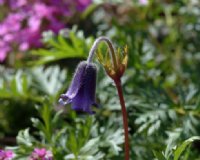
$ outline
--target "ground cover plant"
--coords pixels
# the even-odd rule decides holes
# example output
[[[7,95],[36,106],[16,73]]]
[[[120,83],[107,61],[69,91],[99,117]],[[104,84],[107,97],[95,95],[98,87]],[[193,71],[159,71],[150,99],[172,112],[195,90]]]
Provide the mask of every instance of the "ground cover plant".
[[[200,154],[200,122],[200,88],[199,84],[200,50],[199,44],[200,32],[200,2],[195,0],[179,0],[175,1],[167,0],[129,0],[125,1],[119,0],[110,0],[106,1],[96,0],[77,0],[73,1],[55,0],[0,0],[1,11],[0,16],[0,160],[110,160],[200,160]],[[123,95],[127,113],[128,130],[124,130],[124,123],[120,104],[121,100],[116,89],[116,75],[120,76]],[[121,64],[121,68],[114,65],[110,47],[107,43],[99,42],[94,51],[92,46],[97,42],[98,38],[103,36],[111,42],[116,56],[116,64]],[[86,76],[79,72],[81,77],[73,83],[76,76],[76,67],[81,65],[82,70],[90,70]],[[130,146],[125,142],[124,134],[128,131],[126,138]],[[94,54],[91,61],[91,49]],[[92,63],[88,68],[88,61]]]

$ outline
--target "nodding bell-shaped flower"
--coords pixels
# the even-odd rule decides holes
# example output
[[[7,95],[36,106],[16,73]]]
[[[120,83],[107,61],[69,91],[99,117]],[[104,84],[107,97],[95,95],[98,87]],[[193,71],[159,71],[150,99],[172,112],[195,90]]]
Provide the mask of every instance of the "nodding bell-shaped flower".
[[[78,64],[78,65],[73,78],[70,86],[67,92],[66,93],[61,95],[59,101],[59,102],[61,105],[65,105],[71,103],[72,105],[72,109],[77,111],[80,112],[86,112],[90,114],[92,114],[94,113],[91,108],[92,104],[93,106],[97,106],[97,104],[95,101],[96,79],[96,75],[97,69],[95,64],[91,63],[87,63],[86,61],[83,61]]]

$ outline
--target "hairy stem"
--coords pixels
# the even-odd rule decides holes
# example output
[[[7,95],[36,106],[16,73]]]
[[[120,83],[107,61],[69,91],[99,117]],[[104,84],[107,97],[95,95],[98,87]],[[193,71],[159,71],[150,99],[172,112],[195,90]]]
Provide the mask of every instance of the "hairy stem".
[[[117,90],[121,106],[121,108],[123,120],[124,133],[125,139],[125,147],[124,145],[125,153],[125,160],[129,160],[130,159],[129,148],[129,139],[128,135],[129,137],[128,128],[128,118],[126,108],[124,99],[123,94],[121,83],[121,82],[120,78],[119,80],[114,80]]]
[[[106,37],[102,36],[102,37],[97,38],[93,44],[92,48],[90,50],[89,55],[87,59],[87,61],[89,64],[92,60],[94,56],[94,55],[99,43],[103,41],[106,42],[106,43],[110,50],[110,52],[109,52],[111,55],[114,68],[118,67],[117,66],[117,62],[116,58],[115,53],[112,42]]]
[[[114,78],[110,77],[114,80],[116,86],[119,98],[121,106],[123,121],[124,130],[125,142],[125,160],[129,160],[130,159],[129,150],[129,141],[128,134],[129,136],[128,129],[128,118],[125,105],[121,83],[120,76]],[[106,43],[110,50],[110,56],[112,59],[113,68],[117,71],[118,67],[118,64],[116,59],[115,50],[114,50],[112,42],[106,37],[100,37],[96,39],[89,53],[88,60],[87,58],[87,63],[91,63],[93,59],[94,55],[99,43],[103,41],[106,42]]]

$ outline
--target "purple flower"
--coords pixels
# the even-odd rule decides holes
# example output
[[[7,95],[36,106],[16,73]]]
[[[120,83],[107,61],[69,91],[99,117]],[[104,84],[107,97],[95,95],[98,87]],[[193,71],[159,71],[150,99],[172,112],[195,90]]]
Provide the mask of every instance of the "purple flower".
[[[47,150],[44,148],[38,149],[40,148],[35,148],[30,157],[29,156],[29,160],[53,160],[53,156],[51,151]]]
[[[8,44],[2,41],[0,41],[0,62],[1,62],[6,58],[7,54],[11,49]]]
[[[82,11],[84,11],[87,7],[88,6],[93,2],[90,0],[77,0],[76,4],[77,2],[77,10]]]
[[[0,46],[0,61],[4,60],[9,52],[16,52],[14,49],[24,52],[31,48],[37,48],[42,46],[41,40],[43,31],[52,30],[55,34],[59,33],[59,30],[65,28],[67,24],[69,18],[66,17],[71,17],[77,13],[75,12],[82,12],[86,7],[93,2],[90,0],[77,0],[73,1],[67,0],[0,0],[0,6],[7,8],[9,12],[4,14],[5,16],[0,23],[0,41],[6,45],[4,46]]]
[[[0,0],[0,5],[3,5],[5,1],[6,0]]]
[[[65,105],[69,103],[72,103],[72,109],[82,112],[86,112],[90,114],[92,114],[94,113],[91,108],[92,105],[97,106],[97,104],[95,101],[96,80],[96,72],[97,70],[95,64],[89,63],[89,64],[85,61],[81,62],[78,65],[71,84],[67,92],[66,93],[61,95],[59,101],[60,104]]]
[[[22,30],[18,35],[21,37],[17,40],[21,43],[20,44],[28,43],[27,46],[28,46],[27,49],[31,47],[40,47],[42,46],[42,42],[40,41],[41,37],[41,35],[39,31],[37,30],[33,30],[29,28]]]
[[[0,160],[12,160],[14,156],[13,152],[11,151],[0,150]]]
[[[4,32],[2,33],[1,34],[1,35],[5,34],[9,32],[17,32],[19,31],[21,27],[21,23],[24,18],[25,17],[21,14],[17,13],[9,13],[5,20],[4,19],[3,23],[0,23],[1,29],[2,27]]]
[[[9,4],[10,2],[10,6],[12,9],[16,9],[21,7],[27,4],[27,0],[10,0]]]

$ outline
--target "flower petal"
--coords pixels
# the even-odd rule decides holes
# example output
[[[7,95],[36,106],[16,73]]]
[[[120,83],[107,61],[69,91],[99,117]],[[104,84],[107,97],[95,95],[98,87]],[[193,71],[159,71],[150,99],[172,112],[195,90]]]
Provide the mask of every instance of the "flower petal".
[[[82,84],[83,79],[85,70],[87,65],[87,62],[85,61],[81,62],[78,65],[73,78],[70,86],[66,93],[61,95],[59,101],[59,102],[61,105],[65,105],[71,102],[71,101],[77,94]]]
[[[94,104],[96,104],[95,99],[96,81],[96,66],[93,64],[88,64],[86,68],[85,73],[83,77],[83,83],[77,94],[72,100],[72,109],[77,110],[75,111],[80,111],[87,112],[91,114],[95,113],[91,110],[91,106]]]

